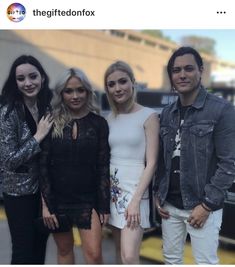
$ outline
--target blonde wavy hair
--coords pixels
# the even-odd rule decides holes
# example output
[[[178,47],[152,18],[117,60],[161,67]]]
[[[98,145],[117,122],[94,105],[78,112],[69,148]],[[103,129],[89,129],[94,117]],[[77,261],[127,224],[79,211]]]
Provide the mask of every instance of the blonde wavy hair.
[[[119,113],[118,112],[117,106],[110,95],[108,90],[107,81],[109,75],[116,71],[121,71],[127,74],[131,81],[133,85],[133,92],[132,96],[129,100],[127,104],[130,110],[136,100],[136,96],[135,79],[134,74],[132,69],[126,62],[122,61],[119,60],[110,65],[107,69],[104,75],[104,84],[105,90],[110,107],[115,116]]]
[[[70,112],[67,106],[64,104],[62,94],[63,89],[65,89],[68,81],[70,78],[74,77],[78,78],[87,92],[88,96],[86,105],[88,110],[95,113],[99,113],[99,109],[97,104],[96,101],[96,97],[90,82],[89,81],[86,75],[81,69],[77,68],[70,68],[65,71],[60,77],[60,78],[57,82],[54,91],[54,95],[52,100],[52,104],[54,121],[54,125],[52,135],[53,138],[58,137],[62,138],[63,136],[63,130],[66,125],[72,120],[72,117]]]

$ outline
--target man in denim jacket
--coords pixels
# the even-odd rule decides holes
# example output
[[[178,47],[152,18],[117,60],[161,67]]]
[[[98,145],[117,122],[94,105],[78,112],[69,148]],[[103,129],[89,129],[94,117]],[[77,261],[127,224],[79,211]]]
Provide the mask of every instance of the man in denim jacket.
[[[172,87],[178,92],[179,98],[176,102],[166,107],[161,114],[160,123],[160,136],[161,142],[157,174],[155,187],[157,208],[162,220],[163,252],[166,264],[182,264],[184,245],[187,233],[190,235],[194,258],[197,264],[218,264],[217,252],[219,233],[222,220],[222,209],[227,190],[232,184],[235,178],[235,114],[234,107],[225,100],[208,93],[201,83],[203,68],[202,58],[197,51],[190,47],[182,47],[173,53],[168,63],[167,69]]]

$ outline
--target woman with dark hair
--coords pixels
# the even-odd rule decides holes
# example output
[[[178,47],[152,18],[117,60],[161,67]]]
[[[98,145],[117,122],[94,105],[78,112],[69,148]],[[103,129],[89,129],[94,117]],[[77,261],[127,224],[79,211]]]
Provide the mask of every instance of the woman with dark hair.
[[[100,264],[103,262],[102,255],[102,225],[106,224],[110,210],[109,175],[109,164],[108,125],[105,119],[97,114],[97,109],[94,100],[94,93],[91,84],[83,71],[77,68],[67,69],[61,76],[55,88],[55,96],[52,103],[53,107],[54,123],[52,130],[43,143],[42,152],[40,158],[40,181],[42,193],[44,199],[43,208],[43,216],[45,225],[51,229],[57,229],[58,233],[52,233],[57,246],[57,255],[59,264],[73,264],[74,262],[72,224],[78,228],[80,234],[85,261],[89,264]],[[60,221],[58,218],[63,215],[66,216],[70,223],[70,228],[66,231],[58,229]]]
[[[49,80],[47,75],[39,61],[32,56],[22,55],[15,60],[11,67],[9,75],[3,87],[1,99],[0,118],[1,125],[0,130],[0,163],[3,180],[3,190],[4,204],[9,226],[12,242],[12,264],[44,264],[47,237],[36,232],[34,225],[34,220],[39,216],[40,208],[40,198],[38,177],[39,175],[39,163],[38,158],[40,150],[40,143],[48,133],[53,123],[49,110],[52,94],[48,86]]]

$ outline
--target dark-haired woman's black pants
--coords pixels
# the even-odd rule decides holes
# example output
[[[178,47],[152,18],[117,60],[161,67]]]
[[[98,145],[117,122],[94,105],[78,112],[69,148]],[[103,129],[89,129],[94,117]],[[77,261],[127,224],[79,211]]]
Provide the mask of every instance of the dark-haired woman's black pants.
[[[12,244],[12,257],[11,264],[44,264],[45,258],[46,246],[48,235],[44,235],[38,232],[37,231],[34,225],[34,220],[39,216],[40,202],[40,194],[21,196],[17,197],[4,194],[4,204],[11,236]]]

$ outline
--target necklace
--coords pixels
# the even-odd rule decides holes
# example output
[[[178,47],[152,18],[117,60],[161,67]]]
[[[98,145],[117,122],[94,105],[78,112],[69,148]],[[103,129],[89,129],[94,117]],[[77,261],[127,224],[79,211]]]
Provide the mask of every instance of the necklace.
[[[34,105],[30,107],[27,105],[27,107],[35,121],[37,122],[38,120],[38,109],[37,104],[34,104]]]

